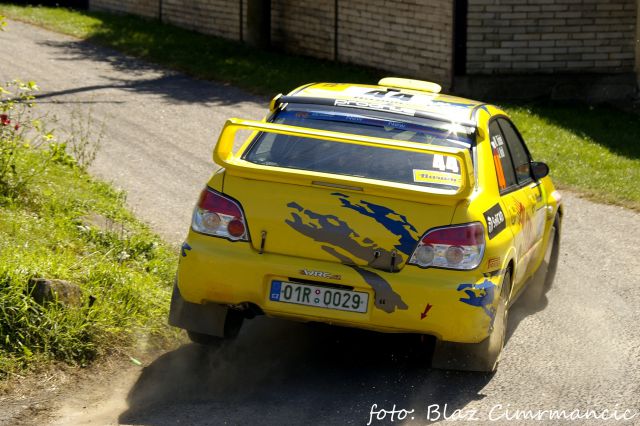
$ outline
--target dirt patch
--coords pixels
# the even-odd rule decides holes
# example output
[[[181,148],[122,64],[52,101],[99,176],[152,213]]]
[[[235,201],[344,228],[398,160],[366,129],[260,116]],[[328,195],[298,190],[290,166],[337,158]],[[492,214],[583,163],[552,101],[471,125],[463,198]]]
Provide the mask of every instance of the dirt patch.
[[[70,366],[59,363],[52,365],[44,370],[15,374],[0,384],[0,425],[67,424],[111,424],[111,417],[117,420],[117,415],[126,409],[126,403],[120,396],[135,383],[144,366],[162,354],[162,350],[147,353],[132,360],[130,356],[119,352],[105,356],[99,361],[88,367]],[[64,423],[57,423],[60,418],[64,419]],[[140,361],[140,366],[135,361]]]

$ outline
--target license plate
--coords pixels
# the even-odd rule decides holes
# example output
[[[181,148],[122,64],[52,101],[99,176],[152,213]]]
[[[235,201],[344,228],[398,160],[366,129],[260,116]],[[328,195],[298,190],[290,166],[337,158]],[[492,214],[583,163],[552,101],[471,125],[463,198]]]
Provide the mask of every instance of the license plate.
[[[289,303],[333,309],[347,311],[363,313],[367,312],[368,300],[368,293],[337,289],[319,286],[286,282],[284,281],[273,281],[271,285],[270,300],[280,302]]]

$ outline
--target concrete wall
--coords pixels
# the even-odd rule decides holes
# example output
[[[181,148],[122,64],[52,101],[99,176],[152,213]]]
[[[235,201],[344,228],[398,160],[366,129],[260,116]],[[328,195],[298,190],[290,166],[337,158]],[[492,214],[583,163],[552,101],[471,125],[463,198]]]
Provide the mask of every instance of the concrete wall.
[[[271,36],[273,44],[290,52],[328,59],[334,59],[335,33],[334,27],[335,15],[334,1],[301,0],[297,1],[285,0],[272,0],[272,13],[271,18],[272,32]]]
[[[466,64],[467,80],[489,75],[571,74],[632,75],[640,70],[640,28],[637,11],[640,7],[640,0],[468,0]],[[271,38],[273,46],[293,53],[380,68],[393,74],[435,81],[447,88],[452,86],[454,0],[271,0]],[[90,9],[115,11],[157,18],[162,3],[162,20],[190,29],[234,40],[247,40],[247,0],[90,0]]]
[[[338,60],[366,65],[409,76],[435,81],[446,87],[450,85],[453,45],[452,29],[453,25],[453,2],[449,0],[432,0],[428,2],[417,0],[352,0],[340,2],[339,17],[339,45]]]
[[[290,52],[330,59],[335,58],[343,62],[365,65],[415,77],[433,80],[448,86],[450,82],[451,67],[453,4],[450,0],[436,0],[429,2],[428,7],[421,0],[339,0],[337,15],[337,32],[338,42],[336,47],[336,17],[335,2],[329,1],[321,2],[309,0],[272,0],[273,7],[272,20],[272,39],[274,44]]]
[[[451,68],[453,4],[452,0],[432,0],[428,2],[421,0],[338,0],[336,32],[336,1],[298,0],[272,0],[271,35],[273,45],[289,52],[379,68],[397,74],[436,81],[447,87],[451,84]],[[247,0],[243,0],[243,27],[240,31],[240,0],[162,0],[162,20],[185,28],[235,40],[247,37],[246,20]],[[109,10],[158,18],[159,0],[90,0],[90,8],[96,10]]]
[[[133,14],[148,17],[158,18],[159,0],[89,0],[89,8],[92,10],[115,12]]]
[[[221,0],[163,0],[162,5],[162,16],[163,22],[170,23],[185,28],[198,31],[203,33],[237,40],[240,39],[240,3],[237,1]]]
[[[636,0],[469,0],[468,19],[467,74],[498,74],[567,72],[621,73],[633,71],[635,54]]]

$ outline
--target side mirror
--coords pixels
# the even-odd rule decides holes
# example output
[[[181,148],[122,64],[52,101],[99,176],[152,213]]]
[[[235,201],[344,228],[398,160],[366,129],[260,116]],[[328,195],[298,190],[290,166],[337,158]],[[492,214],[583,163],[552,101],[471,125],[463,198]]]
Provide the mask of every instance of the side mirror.
[[[550,170],[548,165],[544,162],[540,162],[532,161],[531,164],[531,168],[532,174],[535,180],[538,180],[543,178],[547,176],[548,175]]]

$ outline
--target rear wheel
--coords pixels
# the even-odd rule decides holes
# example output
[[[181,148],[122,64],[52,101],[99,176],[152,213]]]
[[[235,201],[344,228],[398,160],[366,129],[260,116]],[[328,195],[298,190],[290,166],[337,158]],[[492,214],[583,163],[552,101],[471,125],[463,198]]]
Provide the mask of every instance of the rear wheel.
[[[508,316],[508,301],[511,284],[511,271],[507,270],[504,276],[501,293],[496,309],[492,328],[488,337],[480,343],[473,344],[437,341],[434,350],[432,361],[432,368],[443,369],[485,372],[492,372],[496,370],[505,341]]]
[[[555,277],[558,262],[559,254],[560,233],[559,229],[559,217],[557,215],[549,232],[549,238],[543,259],[538,269],[531,278],[524,296],[525,303],[531,306],[543,307],[545,294],[551,287]]]
[[[553,283],[556,273],[559,258],[560,244],[560,219],[558,215],[556,215],[553,226],[550,233],[552,240],[549,241],[544,260],[547,266],[544,283],[545,291],[549,290]]]

